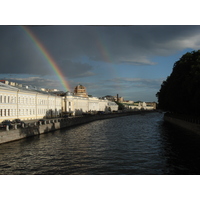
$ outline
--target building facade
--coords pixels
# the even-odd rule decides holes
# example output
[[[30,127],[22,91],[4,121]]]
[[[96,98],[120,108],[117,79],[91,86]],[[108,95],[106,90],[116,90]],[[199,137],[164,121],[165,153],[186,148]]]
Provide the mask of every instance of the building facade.
[[[29,90],[24,88],[20,88],[14,87],[10,85],[2,83],[0,83],[0,122],[4,120],[12,120],[18,118],[24,120],[37,119],[44,118],[57,117],[61,115],[62,109],[61,111],[62,101],[62,97],[47,93],[41,91],[37,91]]]
[[[123,104],[125,108],[125,109],[130,110],[138,111],[139,110],[155,110],[155,109],[153,105],[147,105],[147,103],[145,102],[136,102],[132,104],[125,102]]]
[[[119,110],[117,104],[106,99],[100,99],[96,97],[89,97],[86,92],[86,88],[81,85],[81,93],[80,90],[74,90],[78,92],[76,93],[67,92],[65,96],[59,96],[45,90],[37,90],[31,89],[27,86],[23,87],[18,85],[11,82],[6,82],[4,83],[0,82],[0,123],[4,120],[13,120],[15,119],[28,120],[46,118],[59,117],[66,113],[70,113],[72,115],[82,115],[83,113],[92,112],[102,111],[106,112]],[[79,89],[79,87],[75,87]]]
[[[84,97],[88,97],[87,90],[86,92],[86,87],[84,87],[84,86],[79,84],[79,85],[76,86],[74,90],[74,94],[75,96]]]
[[[65,96],[64,95],[62,103],[63,101],[62,109],[64,113],[68,113],[72,115],[81,115],[84,113],[91,112],[104,111],[102,112],[117,111],[118,109],[118,105],[114,102],[112,102],[106,99],[100,99],[96,97],[85,97],[75,96],[77,95],[70,92],[67,92]]]

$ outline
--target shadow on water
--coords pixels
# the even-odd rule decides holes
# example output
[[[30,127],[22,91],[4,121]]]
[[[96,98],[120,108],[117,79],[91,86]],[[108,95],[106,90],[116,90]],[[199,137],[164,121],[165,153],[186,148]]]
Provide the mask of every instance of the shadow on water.
[[[164,169],[164,174],[183,175],[199,175],[200,173],[200,135],[198,135],[192,132],[183,129],[171,124],[167,122],[163,122],[160,128],[163,147],[162,152],[163,156],[166,160],[166,165]]]

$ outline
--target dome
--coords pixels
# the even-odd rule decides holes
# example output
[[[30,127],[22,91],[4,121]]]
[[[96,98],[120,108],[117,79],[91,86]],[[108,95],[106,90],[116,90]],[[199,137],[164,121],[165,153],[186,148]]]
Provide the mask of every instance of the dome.
[[[73,95],[72,92],[68,91],[67,93],[66,91],[66,96],[72,96]]]
[[[79,85],[76,86],[75,89],[86,89],[86,87],[84,87],[84,86],[79,84]]]
[[[80,90],[81,89],[85,89],[86,88],[82,85],[79,85]]]
[[[88,97],[86,90],[86,86],[85,88],[84,86],[79,84],[79,85],[76,86],[74,90],[75,95],[78,96],[84,97]]]

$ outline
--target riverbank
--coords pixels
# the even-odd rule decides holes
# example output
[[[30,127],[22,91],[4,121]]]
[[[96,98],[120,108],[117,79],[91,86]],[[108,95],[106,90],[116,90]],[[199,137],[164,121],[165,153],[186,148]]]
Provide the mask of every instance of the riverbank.
[[[172,113],[166,113],[164,116],[164,120],[170,123],[185,129],[193,132],[197,134],[200,134],[200,120],[195,118],[188,117],[180,115],[170,114]]]
[[[92,115],[79,117],[67,118],[63,118],[55,119],[45,120],[45,124],[40,124],[39,126],[36,122],[32,123],[29,123],[26,127],[22,128],[17,128],[3,131],[0,132],[0,144],[10,142],[17,140],[46,133],[57,130],[65,128],[82,124],[91,122],[93,121],[106,119],[131,115],[151,112],[153,111],[133,111],[135,112],[115,113],[100,115]]]

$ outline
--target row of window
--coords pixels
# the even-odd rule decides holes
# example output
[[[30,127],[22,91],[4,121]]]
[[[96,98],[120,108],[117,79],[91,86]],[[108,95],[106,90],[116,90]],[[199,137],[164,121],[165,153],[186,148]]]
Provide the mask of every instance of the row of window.
[[[0,95],[0,103],[15,103],[16,101],[16,97],[10,96],[6,96]]]
[[[17,109],[0,109],[0,117],[5,116],[16,116],[17,114]],[[18,115],[20,116],[31,115],[35,115],[36,113],[35,114],[35,109],[19,109]],[[40,115],[46,115],[48,113],[50,114],[49,110],[45,109],[38,109],[38,110],[37,114]],[[55,109],[54,113],[59,114],[60,112],[56,110]]]
[[[17,103],[17,101],[16,97],[12,96],[0,95],[0,103]],[[19,97],[18,98],[18,103],[23,104],[35,104],[35,98]],[[48,100],[40,99],[38,99],[38,104],[41,105],[46,105],[48,104]],[[50,105],[54,105],[55,103],[55,100],[49,100],[49,103]],[[59,105],[62,103],[58,101],[56,103],[58,105]]]

